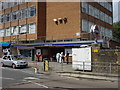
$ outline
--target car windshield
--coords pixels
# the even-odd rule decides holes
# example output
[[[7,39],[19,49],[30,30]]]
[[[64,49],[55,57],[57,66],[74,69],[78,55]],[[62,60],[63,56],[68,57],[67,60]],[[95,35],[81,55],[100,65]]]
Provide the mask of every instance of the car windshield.
[[[21,59],[17,58],[17,56],[11,56],[12,60],[19,60]]]

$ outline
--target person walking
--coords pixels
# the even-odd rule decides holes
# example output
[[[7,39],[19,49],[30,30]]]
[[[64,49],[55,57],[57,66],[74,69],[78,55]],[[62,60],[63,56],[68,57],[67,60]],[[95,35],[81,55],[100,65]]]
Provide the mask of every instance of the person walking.
[[[60,57],[60,53],[57,53],[56,55],[56,59],[59,64]]]
[[[40,57],[41,55],[38,51],[38,54],[36,56],[39,63],[40,61]]]
[[[68,59],[69,55],[68,50],[66,53],[66,63],[68,64],[69,63]]]

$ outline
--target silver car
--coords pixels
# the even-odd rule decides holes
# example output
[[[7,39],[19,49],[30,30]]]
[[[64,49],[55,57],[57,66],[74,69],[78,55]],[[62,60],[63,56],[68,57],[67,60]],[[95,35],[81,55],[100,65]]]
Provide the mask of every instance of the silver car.
[[[10,55],[6,55],[2,57],[1,62],[2,66],[12,66],[12,68],[23,67],[27,67],[28,66],[28,62],[21,60],[19,60],[16,56]]]

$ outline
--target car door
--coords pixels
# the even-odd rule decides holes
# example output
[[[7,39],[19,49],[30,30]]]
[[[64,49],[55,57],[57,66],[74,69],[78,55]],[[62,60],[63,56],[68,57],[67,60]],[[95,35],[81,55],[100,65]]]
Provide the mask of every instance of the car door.
[[[12,60],[11,56],[8,56],[8,58],[7,62],[8,66],[12,66]]]
[[[3,59],[3,61],[2,61],[4,65],[8,65],[8,56],[4,56]]]
[[[11,60],[10,56],[5,56],[4,55],[3,60],[4,65],[11,66],[12,61]]]

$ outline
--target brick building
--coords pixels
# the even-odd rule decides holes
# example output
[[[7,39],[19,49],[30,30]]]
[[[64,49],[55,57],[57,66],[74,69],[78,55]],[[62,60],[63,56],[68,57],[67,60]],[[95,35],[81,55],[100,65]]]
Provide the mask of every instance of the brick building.
[[[56,53],[58,51],[62,51],[66,48],[68,49],[73,47],[75,46],[79,46],[85,44],[90,44],[94,42],[88,40],[92,39],[90,33],[90,29],[92,25],[98,25],[98,26],[100,30],[100,35],[99,39],[110,38],[112,38],[112,22],[113,18],[112,13],[112,2],[22,2],[24,1],[16,2],[6,2],[2,1],[1,3],[0,1],[0,37],[1,45],[4,49],[4,45],[3,43],[10,41],[12,46],[15,51],[15,46],[20,52],[24,52],[24,50],[28,50],[30,52],[34,53],[34,49],[35,49],[39,51],[39,48],[43,55],[46,55],[52,51],[52,55]],[[71,42],[66,44],[65,40],[66,41],[71,41]],[[73,45],[72,41],[75,41]],[[77,40],[78,41],[80,42],[78,44]],[[63,43],[60,41],[64,41]],[[53,52],[54,48],[55,52]],[[87,40],[89,41],[84,41]],[[47,52],[45,51],[48,50]]]

